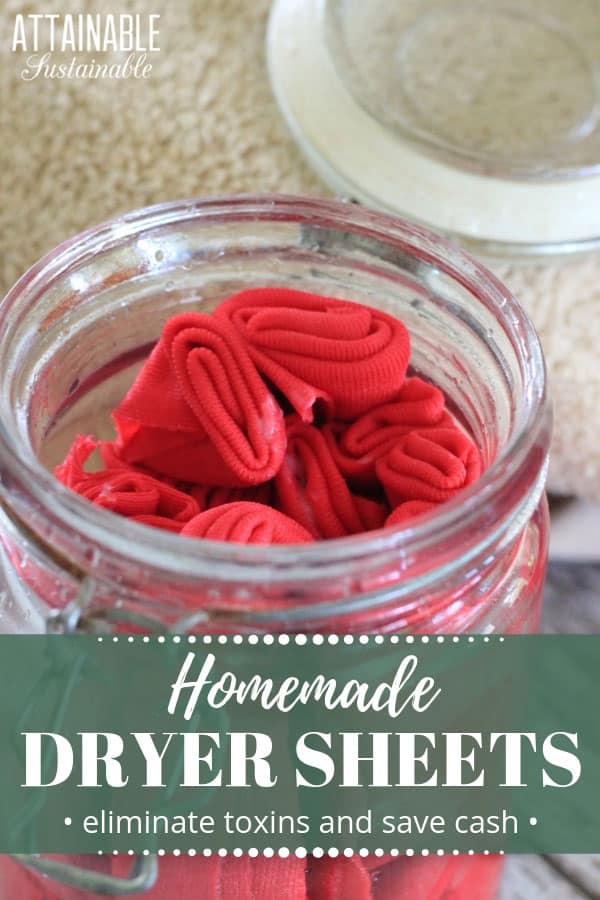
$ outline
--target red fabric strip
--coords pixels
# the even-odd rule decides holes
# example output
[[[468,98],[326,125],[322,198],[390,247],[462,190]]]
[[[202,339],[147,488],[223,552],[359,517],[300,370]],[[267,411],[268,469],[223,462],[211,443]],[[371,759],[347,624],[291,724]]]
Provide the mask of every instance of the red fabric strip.
[[[114,413],[119,439],[116,447],[121,458],[130,463],[141,464],[183,481],[231,487],[259,484],[271,478],[279,468],[285,449],[285,435],[282,412],[256,370],[242,337],[227,321],[199,313],[185,313],[167,321],[160,339],[129,392]]]
[[[348,858],[338,857],[334,859],[325,858],[321,859],[311,858],[307,876],[308,900],[372,900],[371,881],[369,873],[359,858],[355,857]]]
[[[316,401],[321,401],[329,416],[344,420],[352,420],[374,406],[395,398],[403,385],[410,353],[410,340],[407,330],[400,321],[378,310],[347,301],[276,287],[243,291],[218,306],[214,314],[219,318],[230,320],[249,342],[251,355],[259,369],[283,395],[305,422],[313,421]]]
[[[181,534],[185,536],[249,544],[296,544],[314,541],[312,534],[295,521],[278,511],[261,504],[245,502],[236,502],[213,508],[199,514],[184,525]]]
[[[406,379],[396,400],[373,408],[345,428],[336,423],[325,427],[324,431],[328,437],[338,466],[344,475],[357,485],[372,487],[376,484],[375,462],[385,455],[411,430],[453,425],[452,419],[445,409],[445,398],[440,390],[416,376]]]
[[[248,856],[237,858],[228,856],[222,860],[221,865],[218,892],[215,899],[222,900],[257,900],[253,887],[254,881],[253,870],[256,866],[266,862],[261,859],[252,860]]]
[[[388,511],[384,505],[369,499],[353,495],[335,463],[326,439],[316,427],[302,422],[298,416],[292,415],[286,419],[288,448],[280,471],[274,480],[277,502],[280,509],[301,524],[317,538],[336,538],[377,528],[383,525]]]
[[[223,858],[212,856],[208,858],[197,857],[185,859],[166,855],[159,860],[159,879],[157,885],[147,894],[148,900],[205,900],[294,900],[306,900],[305,863],[295,857],[287,859],[272,859],[227,856]],[[112,873],[124,876],[131,864],[130,858],[115,857]],[[340,895],[338,900],[346,900]]]
[[[176,533],[181,533],[184,523],[175,521],[152,515],[139,515],[132,517],[134,521],[152,527],[159,528]]]
[[[261,858],[251,861],[252,869],[252,881],[253,889],[252,900],[307,900],[306,882],[305,878],[306,864],[304,860],[293,857],[286,859],[277,859],[268,860]]]
[[[199,513],[199,507],[194,498],[151,476],[122,465],[118,467],[89,473],[84,470],[84,465],[99,444],[90,436],[77,436],[65,460],[55,470],[56,477],[64,484],[95,504],[124,516],[159,527],[177,531],[188,521]]]
[[[374,900],[402,900],[406,897],[412,900],[490,900],[496,893],[502,862],[500,857],[487,856],[429,857],[416,857],[408,859],[403,858],[382,868],[377,877],[374,890]]]
[[[481,472],[481,461],[479,453],[473,443],[457,428],[440,428],[410,432],[384,457],[377,462],[376,471],[390,503],[394,508],[407,500],[417,500],[432,503],[441,503],[447,501],[478,478]]]
[[[385,522],[386,526],[398,526],[403,525],[418,516],[434,510],[440,504],[417,500],[403,502],[390,514]]]
[[[143,900],[196,900],[199,896],[209,900],[230,900],[221,890],[223,866],[223,860],[215,856],[204,858],[199,856],[185,859],[169,855],[159,858],[159,877],[155,887],[142,895]],[[129,857],[114,857],[113,873],[123,877],[129,870],[132,862]]]

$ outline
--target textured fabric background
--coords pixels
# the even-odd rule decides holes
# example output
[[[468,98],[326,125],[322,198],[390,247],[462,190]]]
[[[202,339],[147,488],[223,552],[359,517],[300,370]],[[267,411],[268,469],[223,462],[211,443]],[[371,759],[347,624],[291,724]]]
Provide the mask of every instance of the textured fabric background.
[[[58,0],[2,0],[0,10],[0,294],[38,257],[63,239],[92,224],[138,206],[191,195],[248,191],[329,193],[301,158],[277,112],[266,74],[263,43],[269,0],[87,0],[84,11],[160,13],[160,53],[154,54],[152,78],[140,81],[20,80],[23,58],[9,51],[15,13],[80,13],[82,5]],[[600,263],[600,257],[542,267],[496,267],[531,313],[542,335],[550,371],[557,418],[550,485],[555,491],[600,497]]]

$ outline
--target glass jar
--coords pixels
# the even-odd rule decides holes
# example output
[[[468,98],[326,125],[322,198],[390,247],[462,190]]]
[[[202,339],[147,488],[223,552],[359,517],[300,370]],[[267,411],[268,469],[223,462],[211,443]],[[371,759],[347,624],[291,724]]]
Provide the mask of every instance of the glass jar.
[[[225,632],[532,632],[538,625],[547,548],[548,519],[544,493],[550,426],[542,353],[530,320],[502,285],[482,266],[428,231],[349,204],[290,197],[264,196],[177,202],[132,213],[80,235],[55,250],[24,275],[0,306],[0,522],[2,582],[0,630],[17,633],[104,626]],[[480,448],[487,468],[480,480],[434,515],[411,526],[296,547],[257,547],[187,539],[120,518],[79,498],[56,481],[50,472],[77,432],[111,436],[110,413],[124,393],[168,317],[183,310],[212,310],[221,299],[244,287],[269,284],[293,287],[351,299],[387,310],[403,320],[412,336],[411,368],[437,384]],[[110,893],[191,900],[202,883],[206,900],[212,900],[206,874],[214,859],[159,859],[158,885],[148,892],[155,868],[152,858],[140,859],[130,879],[130,859],[0,860],[0,900],[62,900]],[[308,885],[325,864],[348,867],[357,900],[395,900],[410,891],[411,900],[491,900],[498,882],[499,861],[491,857],[369,860],[307,860]],[[296,860],[228,860],[232,866],[271,866],[271,897],[290,886]],[[339,900],[352,900],[345,888],[339,887]],[[318,887],[306,896],[320,900]]]

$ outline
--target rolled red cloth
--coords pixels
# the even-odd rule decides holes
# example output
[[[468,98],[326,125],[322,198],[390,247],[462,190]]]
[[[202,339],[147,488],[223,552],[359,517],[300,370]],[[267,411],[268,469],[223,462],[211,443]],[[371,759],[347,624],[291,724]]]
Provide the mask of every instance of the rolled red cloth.
[[[406,523],[418,516],[426,513],[436,508],[440,504],[417,500],[403,502],[387,517],[385,524],[387,526],[398,526]]]
[[[340,471],[355,484],[365,487],[373,487],[376,482],[375,465],[378,459],[390,452],[400,439],[413,430],[434,427],[451,427],[453,423],[450,415],[446,412],[444,394],[437,388],[417,376],[407,378],[396,400],[376,407],[366,413],[347,427],[334,423],[325,424],[323,430]]]
[[[77,436],[66,458],[55,470],[55,476],[64,484],[96,505],[140,522],[173,531],[180,531],[183,525],[199,513],[199,508],[195,499],[172,486],[144,473],[123,465],[94,472],[85,472],[84,464],[100,444],[90,436]]]
[[[234,502],[210,509],[197,515],[183,526],[181,534],[185,536],[249,544],[294,544],[312,542],[314,538],[310,532],[297,522],[282,513],[263,504],[244,502]]]
[[[395,507],[408,500],[416,500],[432,503],[444,503],[477,479],[481,473],[481,459],[478,450],[469,438],[457,428],[453,427],[410,432],[384,457],[376,463],[376,472],[391,505]]]
[[[302,525],[318,539],[335,538],[381,528],[389,511],[384,504],[352,493],[337,466],[325,437],[315,426],[302,422],[298,416],[293,415],[286,418],[288,446],[282,466],[275,480],[275,490],[279,508]]]
[[[240,333],[226,320],[199,313],[185,313],[168,320],[160,339],[125,398],[113,413],[118,432],[117,451],[123,460],[148,467],[182,481],[231,487],[259,484],[272,478],[279,467],[285,451],[285,431],[281,409],[259,375]]]
[[[396,398],[404,382],[410,353],[410,336],[401,322],[381,311],[352,302],[278,287],[247,290],[233,296],[216,308],[215,317],[231,321],[248,342],[251,355],[261,373],[278,389],[305,422],[313,421],[315,403],[320,400],[330,416],[349,422],[375,406]]]

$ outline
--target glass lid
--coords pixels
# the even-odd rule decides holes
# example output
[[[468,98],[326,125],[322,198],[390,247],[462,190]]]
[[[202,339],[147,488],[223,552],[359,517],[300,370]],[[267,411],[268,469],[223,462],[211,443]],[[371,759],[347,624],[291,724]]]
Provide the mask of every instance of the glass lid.
[[[600,245],[600,2],[593,0],[371,0],[275,0],[269,30],[268,48],[271,77],[278,101],[299,143],[323,176],[339,191],[362,201],[412,218],[493,252],[524,253],[574,251]]]

